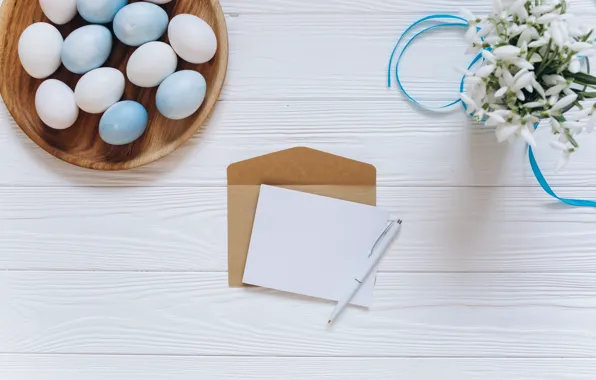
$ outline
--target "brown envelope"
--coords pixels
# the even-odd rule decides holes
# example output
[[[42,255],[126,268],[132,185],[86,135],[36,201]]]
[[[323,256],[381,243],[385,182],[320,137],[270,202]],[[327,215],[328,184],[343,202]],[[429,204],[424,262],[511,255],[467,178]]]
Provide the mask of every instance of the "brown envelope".
[[[376,205],[376,168],[372,165],[304,147],[298,147],[258,157],[230,165],[227,170],[228,182],[228,254],[229,286],[243,286],[242,280],[247,257],[259,193],[260,185],[264,184],[283,187],[306,192],[374,206]]]

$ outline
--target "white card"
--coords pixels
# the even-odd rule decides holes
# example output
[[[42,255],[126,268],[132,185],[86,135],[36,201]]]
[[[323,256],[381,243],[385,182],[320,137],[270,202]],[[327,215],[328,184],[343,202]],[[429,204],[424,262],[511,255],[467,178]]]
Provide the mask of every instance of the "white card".
[[[244,283],[314,297],[337,301],[353,283],[353,279],[365,266],[369,254],[374,244],[387,225],[390,216],[388,212],[375,207],[264,185],[261,187],[243,280]],[[374,271],[364,282],[351,302],[356,305],[368,307],[372,300],[372,294],[376,276]]]

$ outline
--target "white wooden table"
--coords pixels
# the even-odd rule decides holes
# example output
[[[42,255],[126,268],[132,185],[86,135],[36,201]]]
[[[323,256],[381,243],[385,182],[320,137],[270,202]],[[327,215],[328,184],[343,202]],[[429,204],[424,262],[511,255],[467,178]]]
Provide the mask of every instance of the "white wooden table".
[[[400,33],[415,19],[434,12],[456,12],[463,5],[480,14],[489,11],[489,0],[222,0],[230,35],[230,71],[224,93],[209,124],[178,152],[148,167],[123,173],[98,173],[70,166],[41,151],[20,131],[3,106],[0,111],[0,379],[18,380],[363,379],[443,380],[593,380],[596,376],[596,210],[569,208],[556,203],[536,186],[522,145],[497,145],[493,132],[467,121],[461,111],[439,116],[418,111],[384,83],[388,54]],[[372,163],[378,168],[379,204],[399,214],[406,222],[400,239],[381,266],[371,311],[350,309],[334,330],[325,328],[331,304],[260,289],[231,289],[227,288],[226,209],[225,167],[233,162],[301,144]],[[420,98],[435,102],[456,97],[457,75],[452,67],[466,65],[461,31],[443,31],[415,44],[403,65],[406,83]],[[596,136],[591,138],[563,173],[554,174],[557,155],[546,146],[537,152],[546,175],[562,194],[596,198]],[[596,5],[593,0],[576,0],[572,7],[581,18],[596,25]],[[538,140],[545,146],[548,136],[540,133]]]

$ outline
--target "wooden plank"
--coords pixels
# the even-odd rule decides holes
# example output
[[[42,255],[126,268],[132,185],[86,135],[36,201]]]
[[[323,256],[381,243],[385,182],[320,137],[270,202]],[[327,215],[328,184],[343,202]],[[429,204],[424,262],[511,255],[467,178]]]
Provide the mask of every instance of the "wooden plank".
[[[0,377],[12,380],[79,380],[83,378],[91,380],[170,380],[174,375],[177,380],[194,380],[198,379],[221,380],[253,379],[266,380],[298,380],[307,379],[334,380],[359,380],[364,379],[393,380],[397,377],[406,380],[426,380],[430,379],[453,380],[492,380],[514,379],[535,380],[592,380],[596,369],[596,360],[592,359],[443,359],[409,358],[365,358],[233,357],[128,356],[104,355],[15,355],[5,354],[0,356]]]
[[[96,270],[163,271],[227,271],[227,255],[226,188],[0,188],[0,270]],[[434,271],[449,272],[471,271],[490,272],[596,272],[595,233],[596,214],[591,209],[573,208],[558,205],[536,188],[379,188],[379,205],[392,211],[405,220],[401,236],[381,265],[381,271],[418,272]],[[570,187],[564,193],[587,197],[593,191]]]
[[[466,8],[479,15],[490,12],[492,5],[490,1],[459,0],[422,0],[414,2],[402,1],[372,0],[363,1],[359,0],[303,0],[299,1],[285,0],[261,0],[257,2],[253,2],[242,0],[220,0],[224,11],[228,13],[246,14],[265,13],[285,14],[306,13],[315,14],[328,13],[335,14],[368,13],[399,14],[412,12],[416,10],[420,12],[429,14],[444,13],[458,14],[461,8]],[[589,0],[574,0],[570,2],[570,11],[579,15],[588,10],[595,10],[594,3]]]
[[[13,353],[158,354],[185,355],[318,356],[484,357],[558,357],[594,358],[596,354],[596,277],[592,274],[462,274],[382,274],[378,276],[372,310],[351,309],[330,329],[326,322],[332,303],[256,288],[228,288],[226,273],[145,273],[35,272],[0,272],[0,352]]]
[[[0,178],[0,186],[226,186],[226,167],[231,163],[281,149],[304,145],[371,163],[377,167],[379,186],[538,186],[531,172],[523,144],[510,145],[497,143],[492,130],[469,122],[461,112],[442,115],[414,112],[410,105],[399,101],[388,100],[362,102],[314,101],[262,101],[254,102],[246,101],[220,102],[213,117],[205,128],[177,152],[147,167],[123,172],[96,172],[72,166],[55,159],[34,145],[13,123],[0,129],[0,159],[3,169]],[[555,169],[559,154],[547,145],[550,137],[546,129],[539,130],[537,138],[540,144],[537,155],[545,174],[554,186],[596,186],[596,173],[593,169],[596,155],[596,139],[591,136],[582,136],[580,151],[574,155],[568,168],[558,173]],[[9,120],[4,108],[0,108],[0,120]]]

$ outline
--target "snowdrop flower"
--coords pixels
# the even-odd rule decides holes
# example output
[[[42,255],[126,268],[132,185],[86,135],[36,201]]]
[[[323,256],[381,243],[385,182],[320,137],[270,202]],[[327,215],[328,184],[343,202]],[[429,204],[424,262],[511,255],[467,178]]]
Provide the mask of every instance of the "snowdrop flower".
[[[549,4],[547,5],[543,5],[534,7],[531,11],[531,14],[536,15],[542,15],[542,14],[551,12],[555,9],[555,5],[553,4]]]
[[[538,48],[547,45],[548,41],[548,40],[544,38],[540,38],[530,43],[529,42],[528,47],[533,48]]]
[[[487,50],[483,50],[482,53],[482,57],[493,64],[497,62],[497,60],[495,56],[491,52]],[[497,75],[499,74],[497,71]]]
[[[570,49],[576,52],[581,52],[584,50],[592,48],[593,45],[589,43],[585,42],[583,42],[577,41],[579,42],[575,42],[569,45]]]
[[[585,107],[577,112],[567,112],[576,105],[584,105],[584,99],[595,97],[583,93],[592,91],[588,87],[596,85],[596,78],[588,74],[573,75],[582,71],[581,57],[596,53],[594,37],[591,30],[579,25],[566,11],[565,0],[512,0],[514,4],[504,5],[502,0],[493,0],[493,10],[488,18],[479,18],[469,12],[463,11],[469,21],[469,27],[465,38],[470,47],[469,52],[481,52],[483,60],[473,73],[465,73],[465,89],[460,98],[475,119],[494,129],[498,141],[522,140],[531,146],[536,146],[533,127],[543,119],[550,119],[553,134],[558,136],[557,146],[564,155],[563,162],[568,161],[569,155],[577,149],[577,143],[573,136],[596,129],[596,106]]]
[[[532,125],[528,126],[526,123],[526,126],[521,129],[521,136],[531,147],[535,148],[537,145],[532,132],[531,129],[533,130],[533,126]]]
[[[553,141],[549,142],[549,144],[552,148],[561,151],[568,151],[569,149],[569,147],[565,144],[558,141]]]
[[[471,98],[465,93],[460,93],[460,97],[463,102],[464,102],[468,109],[468,112],[472,113],[473,112],[480,107],[478,107],[478,106],[472,98]]]
[[[540,85],[539,81],[538,83],[534,77],[531,82],[532,87],[539,93],[542,98],[546,98],[545,90],[543,89],[542,85]]]
[[[498,127],[497,127],[495,131],[498,142],[503,142],[508,140],[513,136],[521,129],[521,125],[503,125]]]
[[[565,38],[559,22],[552,22],[551,26],[549,30],[554,43],[560,47],[563,47],[565,44]]]
[[[468,20],[469,25],[474,25],[474,26],[481,22],[481,21],[482,20],[477,17],[470,11],[466,8],[462,8],[460,11],[460,12],[463,16],[465,18]]]
[[[557,95],[561,93],[566,87],[566,85],[562,84],[558,84],[546,90],[545,94],[548,96]]]
[[[505,86],[503,87],[502,87],[494,93],[495,98],[500,98],[504,96],[507,92],[509,89],[509,87]]]
[[[475,76],[482,78],[486,77],[491,74],[495,70],[496,66],[494,65],[486,65],[481,67],[476,71]]]
[[[527,72],[515,80],[514,84],[511,89],[513,92],[517,92],[529,85],[534,77],[534,73],[530,72]]]
[[[503,46],[496,48],[493,52],[493,53],[497,58],[501,59],[518,57],[520,55],[521,51],[520,47],[509,45],[505,45],[507,46]]]
[[[551,111],[557,111],[569,106],[575,102],[578,96],[577,94],[572,94],[574,95],[568,95],[559,100],[552,106]]]
[[[540,108],[545,106],[546,105],[546,101],[545,100],[541,100],[539,101],[529,102],[524,104],[524,107],[529,109],[536,108]]]

